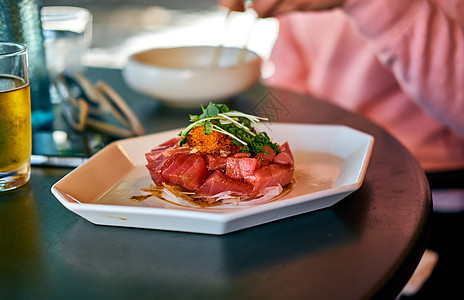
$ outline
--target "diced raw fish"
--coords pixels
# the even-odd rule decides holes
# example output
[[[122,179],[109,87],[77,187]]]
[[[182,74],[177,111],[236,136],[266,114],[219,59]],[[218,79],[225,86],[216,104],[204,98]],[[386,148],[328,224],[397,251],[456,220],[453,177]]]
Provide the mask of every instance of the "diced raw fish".
[[[255,158],[244,158],[228,157],[226,167],[226,176],[236,179],[242,179],[248,176],[253,175],[258,166],[258,160]]]
[[[188,147],[182,147],[178,146],[180,138],[176,137],[165,142],[152,149],[149,153],[144,154],[148,162],[146,166],[154,183],[159,186],[165,183],[179,186],[190,191],[194,191],[199,195],[214,195],[224,192],[228,192],[236,196],[255,197],[267,187],[274,187],[279,185],[283,187],[290,183],[293,177],[294,169],[294,159],[287,142],[279,146],[279,155],[270,147],[266,146],[262,149],[268,153],[260,153],[251,158],[249,153],[236,153],[227,158],[219,155],[202,155],[198,153],[192,153]]]
[[[272,162],[273,159],[276,154],[276,152],[269,146],[264,146],[262,150],[268,153],[259,153],[254,156],[256,158],[261,161]]]
[[[149,162],[146,166],[149,171],[150,175],[152,179],[155,183],[157,185],[162,185],[163,182],[167,182],[167,181],[162,175],[162,173],[163,167],[167,160],[167,158],[161,154],[158,157],[152,161]]]
[[[223,157],[219,155],[207,155],[205,156],[208,168],[208,170],[212,170],[225,169],[226,167],[227,157]]]
[[[148,163],[150,163],[157,159],[159,155],[163,153],[163,151],[167,149],[176,145],[180,141],[180,137],[175,137],[159,145],[154,148],[149,152],[144,154]]]
[[[248,196],[253,194],[253,186],[240,180],[235,179],[228,177],[219,170],[217,170],[212,173],[196,191],[197,194],[202,195],[214,195],[223,192],[230,191],[232,195],[238,195],[236,196],[244,195]]]
[[[168,157],[162,169],[162,175],[170,185],[177,185],[191,191],[195,190],[201,185],[208,174],[207,166],[205,160],[201,154],[195,154],[178,153]]]
[[[274,157],[273,162],[281,165],[286,165],[293,166],[293,160],[291,156],[286,152],[281,152]]]
[[[289,146],[288,142],[286,142],[281,145],[280,144],[279,150],[282,154],[282,152],[287,153],[290,157],[292,161],[293,162],[294,162],[294,158]]]
[[[152,150],[151,152],[145,153],[145,156],[148,163],[149,164],[156,160],[162,154],[164,150],[156,150],[158,151]]]
[[[293,177],[294,169],[293,167],[276,164],[270,164],[270,165],[263,167],[259,169],[251,176],[246,177],[245,180],[253,185],[253,191],[258,192],[267,187],[276,186],[279,184],[283,187],[291,182]]]

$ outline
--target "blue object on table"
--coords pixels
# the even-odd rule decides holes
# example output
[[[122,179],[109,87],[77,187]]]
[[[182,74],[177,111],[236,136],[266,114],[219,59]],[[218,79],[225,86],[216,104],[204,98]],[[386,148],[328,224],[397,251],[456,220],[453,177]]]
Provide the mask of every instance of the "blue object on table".
[[[51,129],[53,124],[53,111],[49,92],[50,82],[46,64],[44,42],[40,13],[39,4],[38,0],[0,0],[0,40],[21,43],[26,45],[28,49],[29,72],[31,96],[32,116],[32,130],[34,131]]]

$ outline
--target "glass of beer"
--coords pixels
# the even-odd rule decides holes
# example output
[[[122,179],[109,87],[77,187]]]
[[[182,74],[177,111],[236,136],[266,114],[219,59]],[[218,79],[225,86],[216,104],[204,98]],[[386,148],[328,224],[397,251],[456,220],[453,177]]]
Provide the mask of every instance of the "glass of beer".
[[[30,175],[30,160],[32,144],[31,137],[31,108],[28,71],[27,49],[24,45],[7,42],[0,42],[0,192],[11,190],[20,187],[29,181]]]

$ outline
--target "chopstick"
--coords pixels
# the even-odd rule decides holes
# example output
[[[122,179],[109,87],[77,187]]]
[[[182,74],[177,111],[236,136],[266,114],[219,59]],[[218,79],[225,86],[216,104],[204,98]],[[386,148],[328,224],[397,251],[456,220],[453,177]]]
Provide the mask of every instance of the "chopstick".
[[[224,47],[225,38],[229,22],[230,22],[231,10],[228,10],[226,14],[224,28],[222,34],[222,40],[219,45],[214,51],[213,56],[210,67],[213,68],[218,67],[220,59],[222,55]]]
[[[232,11],[228,10],[225,17],[224,29],[222,35],[222,40],[219,45],[219,46],[215,48],[211,62],[210,67],[213,68],[218,67],[224,49],[225,37],[227,34],[227,30],[231,19]],[[249,51],[247,46],[250,38],[251,38],[256,22],[258,19],[258,15],[254,12],[255,15],[252,21],[251,27],[248,31],[244,42],[237,56],[237,62],[240,63],[244,61],[246,57],[246,53]],[[251,8],[253,1],[249,0],[245,2],[245,11],[254,10]]]

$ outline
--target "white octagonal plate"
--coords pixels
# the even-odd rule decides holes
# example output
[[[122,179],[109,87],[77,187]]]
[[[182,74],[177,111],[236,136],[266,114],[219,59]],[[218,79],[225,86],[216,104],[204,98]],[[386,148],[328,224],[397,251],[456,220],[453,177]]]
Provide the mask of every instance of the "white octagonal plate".
[[[278,123],[261,123],[258,130],[265,130],[272,139],[279,144],[288,141],[295,159],[295,182],[289,192],[273,201],[257,205],[238,205],[232,208],[210,207],[203,208],[189,207],[173,204],[155,197],[150,197],[143,201],[132,201],[130,197],[144,194],[140,189],[150,187],[152,182],[146,167],[145,154],[157,145],[177,135],[180,129],[117,141],[109,145],[93,156],[86,162],[72,171],[52,186],[52,193],[66,208],[95,224],[212,234],[223,234],[331,206],[359,188],[362,184],[372,150],[374,140],[372,136],[349,127],[336,125],[317,125]]]

